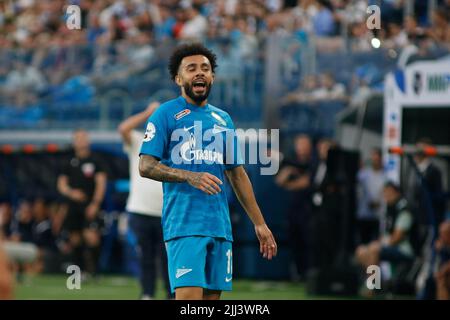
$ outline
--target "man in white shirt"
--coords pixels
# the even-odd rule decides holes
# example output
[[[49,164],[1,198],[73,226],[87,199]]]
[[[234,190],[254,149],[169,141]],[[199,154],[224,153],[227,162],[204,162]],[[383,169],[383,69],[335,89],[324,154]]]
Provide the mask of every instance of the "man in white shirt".
[[[325,73],[320,76],[320,87],[313,91],[311,95],[314,100],[342,100],[346,99],[346,94],[344,85],[340,83],[336,83],[335,79],[331,73]]]
[[[386,182],[386,176],[383,168],[382,155],[381,150],[377,148],[373,148],[371,152],[371,160],[370,167],[364,167],[358,172],[357,205],[357,222],[359,239],[357,240],[361,244],[366,244],[378,238],[379,234],[379,225],[383,210],[383,189]]]
[[[207,32],[208,28],[208,22],[206,18],[202,15],[201,15],[199,7],[194,5],[187,9],[187,15],[188,19],[185,23],[182,29],[181,34],[181,38],[187,40],[200,40],[204,38]]]
[[[139,153],[144,133],[137,130],[136,129],[146,122],[149,117],[159,106],[159,102],[153,102],[143,111],[126,119],[120,124],[118,129],[124,143],[124,150],[127,154],[129,158],[130,189],[126,207],[127,212],[129,212],[129,224],[137,238],[141,270],[140,281],[142,289],[141,299],[153,299],[155,295],[157,261],[160,260],[163,277],[167,293],[167,297],[171,297],[167,271],[167,258],[162,237],[161,221],[163,198],[162,183],[154,180],[142,178],[139,173]]]

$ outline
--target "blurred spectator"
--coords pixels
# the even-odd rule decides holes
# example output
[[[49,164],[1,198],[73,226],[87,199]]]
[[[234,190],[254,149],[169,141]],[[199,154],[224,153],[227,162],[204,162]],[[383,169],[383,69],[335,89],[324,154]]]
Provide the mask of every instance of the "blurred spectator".
[[[388,25],[388,35],[387,33],[388,38],[384,43],[383,45],[388,48],[401,48],[405,46],[409,43],[407,31],[404,28],[403,30],[400,24],[394,22],[390,22]]]
[[[201,40],[206,36],[208,25],[206,18],[201,15],[199,7],[194,5],[186,9],[186,20],[181,30],[180,35],[180,39],[188,40]]]
[[[387,182],[384,187],[383,191],[384,199],[387,205],[385,215],[386,222],[380,238],[366,245],[359,245],[356,251],[356,257],[358,262],[365,268],[371,265],[379,265],[380,261],[385,261],[393,263],[399,263],[412,262],[415,254],[413,248],[412,242],[413,232],[412,234],[413,224],[415,223],[413,215],[409,209],[407,201],[403,197],[402,192],[399,186],[391,182]]]
[[[2,236],[0,233],[0,300],[8,300],[13,298],[13,293],[14,281],[9,262],[9,260],[3,248],[3,243]]]
[[[139,132],[137,129],[148,120],[148,119],[159,106],[159,103],[153,102],[143,111],[126,119],[120,124],[119,129],[124,145],[124,149],[129,158],[130,189],[126,209],[129,214],[129,225],[137,238],[138,244],[137,248],[140,264],[140,273],[141,299],[154,299],[157,280],[158,263],[160,263],[162,276],[164,282],[167,298],[171,297],[167,266],[167,256],[163,240],[161,224],[162,207],[163,203],[162,185],[161,182],[142,178],[139,173],[139,153],[142,142],[143,132]]]
[[[414,44],[405,47],[400,56],[398,60],[399,65],[404,67],[406,65],[419,61],[424,61],[431,60],[435,59],[435,55],[433,51],[434,45],[433,41],[426,37],[418,37]]]
[[[255,34],[248,25],[244,18],[239,18],[236,23],[236,28],[234,29],[235,37],[234,37],[237,44],[237,48],[242,59],[246,60],[249,63],[255,63],[255,57],[258,50],[258,40]]]
[[[154,23],[152,19],[151,15],[149,11],[143,11],[142,13],[134,18],[135,19],[134,24],[139,32],[143,33],[150,37],[152,36],[154,29]]]
[[[30,65],[26,65],[25,61],[22,60],[22,58],[17,58],[14,63],[13,70],[9,72],[6,78],[4,89],[7,94],[14,95],[17,91],[21,91],[25,93],[32,94],[37,94],[46,88],[46,81],[40,71],[34,67]]]
[[[102,36],[102,40],[106,42],[106,43],[113,42],[125,39],[126,27],[123,23],[118,15],[114,14],[111,18],[108,25],[107,32]]]
[[[321,185],[325,182],[326,173],[327,171],[327,167],[328,153],[330,149],[336,147],[335,142],[330,139],[326,138],[321,138],[317,143],[316,147],[318,156],[318,162],[316,166],[314,171],[313,182],[314,187],[319,190],[321,189]]]
[[[393,22],[397,23],[401,21],[403,13],[403,4],[404,6],[403,0],[389,0],[385,1],[381,1],[379,4],[380,6],[381,17],[382,21],[384,21],[389,22],[387,23]]]
[[[106,31],[106,28],[102,27],[100,24],[100,19],[98,15],[94,13],[89,15],[89,27],[87,33],[87,41],[92,44],[95,44],[98,38],[102,36]]]
[[[435,10],[432,15],[432,21],[431,27],[426,31],[429,37],[439,43],[444,43],[448,44],[450,41],[450,15],[449,11]]]
[[[335,226],[339,225],[342,209],[340,203],[342,198],[335,180],[330,174],[328,170],[328,162],[329,150],[337,148],[335,142],[328,138],[321,138],[316,145],[318,159],[314,166],[311,181],[311,192],[312,214],[310,226],[311,242],[311,267],[319,269],[327,267],[335,263],[335,259],[338,249],[339,234],[340,230]]]
[[[173,37],[176,39],[180,39],[181,37],[182,30],[187,19],[187,15],[185,10],[181,8],[177,8],[175,11],[174,15],[175,19],[175,23],[173,24],[172,33]]]
[[[442,178],[442,172],[432,161],[428,155],[422,150],[432,145],[432,141],[427,138],[422,138],[417,141],[416,146],[419,151],[414,155],[414,160],[421,177],[418,176],[416,172],[412,169],[408,181],[408,190],[407,188],[408,201],[411,205],[413,211],[417,217],[419,225],[420,239],[424,240],[430,226],[432,226],[432,218],[437,226],[443,221],[445,210],[445,202],[442,198],[443,191]],[[430,212],[429,208],[434,211]]]
[[[80,104],[85,103],[89,103],[94,96],[95,90],[89,78],[83,75],[74,74],[76,75],[67,79],[64,83],[59,86],[55,87],[55,92],[53,96],[55,102],[60,103],[78,103]]]
[[[312,101],[314,98],[313,94],[318,88],[317,80],[315,75],[306,75],[300,85],[298,89],[290,93],[282,100],[282,104],[297,103]]]
[[[345,86],[341,83],[336,83],[335,79],[331,73],[325,73],[320,76],[320,83],[319,87],[312,92],[311,95],[314,100],[339,100],[346,99]]]
[[[128,38],[127,42],[118,44],[113,48],[106,46],[98,47],[99,51],[94,64],[94,71],[91,75],[91,78],[95,84],[104,86],[113,84],[117,82],[127,83],[131,77],[144,74],[142,73],[147,71],[154,59],[155,55],[155,51],[150,42],[150,34],[138,32],[132,37]],[[89,79],[85,80],[86,85],[90,85]],[[90,88],[90,92],[93,92],[95,88]]]
[[[335,15],[335,19],[342,24],[346,24],[348,25],[361,22],[366,20],[367,15],[366,11],[367,11],[368,4],[367,0],[330,0],[334,8]]]
[[[317,80],[317,76],[313,75],[308,75],[304,77],[300,87],[297,90],[290,93],[284,98],[282,100],[282,104],[296,103],[317,101],[324,100],[341,100],[346,99],[345,86],[340,83],[336,83],[335,79],[331,73],[325,73],[318,76],[320,80],[318,85]]]
[[[89,136],[87,132],[83,130],[74,131],[73,140],[74,155],[63,169],[58,179],[58,191],[67,198],[68,210],[62,228],[61,250],[72,257],[72,262],[76,264],[89,275],[96,275],[98,259],[100,252],[101,232],[103,225],[103,221],[100,215],[100,210],[106,190],[106,175],[102,163],[91,153],[90,146]]]
[[[33,216],[31,203],[27,200],[22,200],[19,205],[16,214],[15,212],[16,219],[13,224],[13,231],[11,236],[11,240],[17,242],[33,242]]]
[[[10,237],[12,233],[12,228],[13,212],[11,204],[7,202],[4,202],[0,203],[0,239],[2,236],[4,240],[8,240]]]
[[[326,0],[317,0],[316,3],[317,9],[317,13],[313,16],[314,33],[318,36],[331,36],[335,34],[335,23],[333,15],[329,7],[330,3]]]
[[[381,150],[375,147],[371,152],[371,158],[370,167],[365,167],[360,170],[358,174],[357,203],[358,207],[357,211],[358,229],[359,238],[357,243],[366,244],[378,238],[379,232],[379,222],[382,215],[383,203],[383,189],[386,179],[382,164],[382,157]]]
[[[309,252],[309,221],[311,213],[311,206],[310,201],[311,195],[310,188],[310,182],[312,174],[312,143],[310,138],[306,135],[302,135],[295,136],[294,147],[295,152],[293,157],[286,157],[280,165],[280,170],[276,178],[276,183],[280,186],[288,191],[290,195],[290,202],[288,208],[289,243],[295,267],[294,279],[297,278],[304,279],[308,270],[309,264],[308,258]]]
[[[353,89],[352,92],[353,92],[350,98],[350,103],[348,104],[352,107],[358,107],[363,105],[363,103],[367,101],[372,92],[372,89],[370,88],[368,79],[357,74],[352,75],[352,85]]]
[[[421,27],[418,26],[416,18],[413,16],[406,16],[403,23],[404,31],[407,35],[409,40],[413,42],[414,42],[419,38],[424,37],[425,33],[425,29]]]
[[[34,272],[40,272],[59,271],[59,266],[53,267],[59,262],[56,241],[56,236],[52,227],[52,222],[49,215],[49,209],[46,201],[42,198],[36,198],[33,203],[32,207],[33,213],[33,242],[38,248],[38,257],[34,267]]]
[[[450,12],[450,0],[442,0],[438,1],[438,10],[445,12]]]
[[[450,221],[445,221],[440,225],[439,232],[439,238],[436,240],[435,245],[437,252],[439,260],[438,265],[438,269],[435,275],[436,283],[436,298],[439,300],[450,300]]]
[[[292,12],[293,16],[302,21],[303,28],[308,32],[314,32],[314,28],[313,21],[314,18],[317,13],[317,7],[315,3],[315,0],[300,0],[302,1],[298,1],[298,5],[294,8],[293,7]]]
[[[176,22],[176,21],[175,17],[171,14],[171,10],[168,6],[161,5],[159,11],[160,9],[160,21],[156,23],[155,28],[155,38],[158,40],[163,40],[167,39],[172,38],[173,34],[173,29]]]
[[[365,20],[360,22],[355,22],[349,26],[350,46],[353,51],[360,52],[368,51],[372,50],[371,41],[373,35],[371,31],[367,28]]]

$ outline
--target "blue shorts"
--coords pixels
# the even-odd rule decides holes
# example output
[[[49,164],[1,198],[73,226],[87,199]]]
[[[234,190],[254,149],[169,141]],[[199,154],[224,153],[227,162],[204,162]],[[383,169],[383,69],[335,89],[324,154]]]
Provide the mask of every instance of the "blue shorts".
[[[168,268],[170,284],[172,293],[179,287],[200,287],[211,290],[230,291],[232,288],[232,242],[226,240],[222,238],[218,238],[199,236],[190,236],[173,239],[166,242],[167,255],[168,259]]]

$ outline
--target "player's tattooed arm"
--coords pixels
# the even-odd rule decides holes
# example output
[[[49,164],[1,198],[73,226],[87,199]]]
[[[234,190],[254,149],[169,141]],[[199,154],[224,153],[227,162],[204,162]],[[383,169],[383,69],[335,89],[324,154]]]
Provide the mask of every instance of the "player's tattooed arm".
[[[166,182],[187,182],[187,171],[179,169],[174,169],[167,166],[161,163],[155,157],[147,155],[142,155],[139,162],[139,166],[140,176],[144,177],[159,181]]]
[[[139,172],[142,177],[164,182],[169,182],[180,183],[187,182],[192,186],[210,195],[219,193],[221,190],[219,186],[222,182],[222,181],[210,173],[204,172],[195,172],[179,169],[171,168],[163,164],[154,157],[147,155],[141,155],[139,163]]]

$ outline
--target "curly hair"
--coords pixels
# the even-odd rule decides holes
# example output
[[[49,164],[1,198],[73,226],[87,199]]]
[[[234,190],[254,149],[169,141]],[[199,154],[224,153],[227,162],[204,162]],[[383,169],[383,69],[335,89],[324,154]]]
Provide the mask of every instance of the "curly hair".
[[[199,43],[194,43],[190,44],[184,44],[177,47],[170,58],[168,68],[171,77],[173,81],[178,73],[178,70],[182,60],[186,57],[196,55],[202,55],[206,57],[209,61],[211,65],[212,71],[214,73],[217,66],[216,60],[217,58],[215,54],[210,50],[203,45]]]

